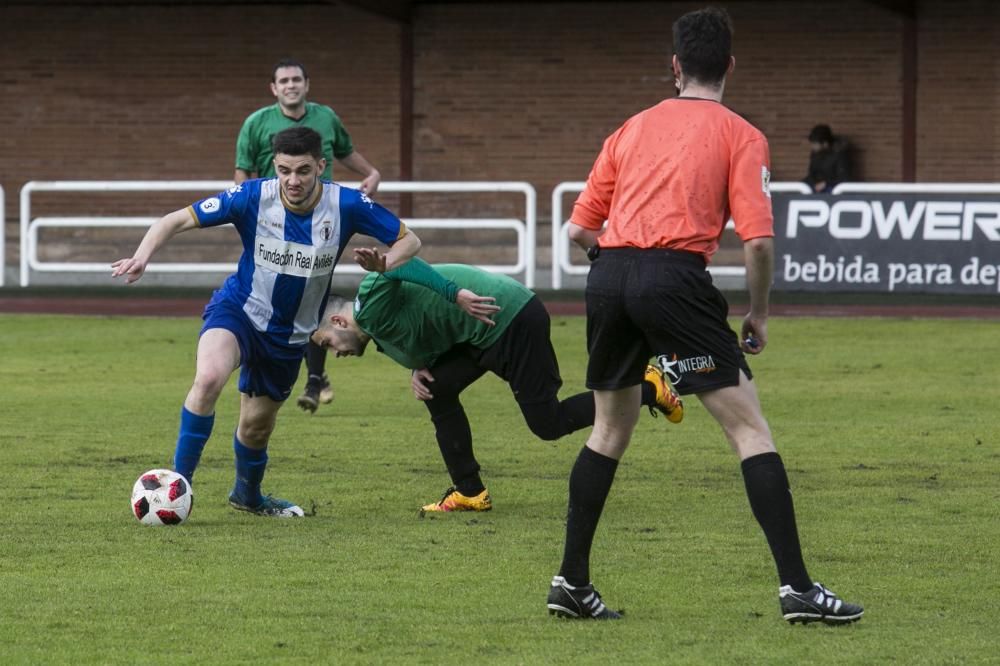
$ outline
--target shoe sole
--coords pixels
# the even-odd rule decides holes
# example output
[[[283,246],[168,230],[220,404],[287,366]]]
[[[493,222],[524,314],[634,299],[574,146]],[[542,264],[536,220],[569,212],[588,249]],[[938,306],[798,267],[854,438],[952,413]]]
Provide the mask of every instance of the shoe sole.
[[[436,514],[464,513],[467,512],[487,512],[492,510],[492,506],[484,508],[459,508],[447,510],[435,508],[430,508],[424,507],[419,510],[419,517],[424,517],[424,515],[429,513]]]
[[[309,398],[304,396],[297,399],[297,406],[304,410],[314,413],[317,409],[319,403],[311,398]]]
[[[570,619],[581,619],[580,615],[574,612],[569,609],[557,604],[550,604],[547,605],[549,615]]]
[[[319,397],[319,402],[323,404],[328,404],[332,402],[334,398],[334,394],[332,390],[322,390]]]
[[[259,512],[245,506],[229,501],[230,507],[236,510],[246,512],[251,514],[265,517],[286,518],[291,518],[304,517],[304,510],[298,507],[302,513],[296,513],[287,509],[282,511],[281,513],[273,513]]]
[[[863,612],[847,616],[831,616],[827,615],[802,613],[788,614],[783,615],[783,619],[792,624],[806,624],[814,622],[822,622],[829,625],[836,625],[847,624],[858,621],[863,616]]]
[[[622,619],[621,615],[606,617],[600,617],[584,616],[576,613],[558,604],[547,604],[548,611],[549,615],[565,619],[578,619],[585,620],[589,619],[596,620],[617,620]]]

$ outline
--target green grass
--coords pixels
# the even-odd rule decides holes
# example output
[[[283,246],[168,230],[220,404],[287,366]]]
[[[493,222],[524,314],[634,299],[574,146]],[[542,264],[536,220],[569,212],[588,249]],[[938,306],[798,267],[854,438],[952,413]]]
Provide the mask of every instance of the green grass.
[[[424,408],[409,395],[408,373],[380,356],[329,361],[336,401],[310,417],[290,405],[280,415],[264,489],[315,508],[315,516],[299,521],[267,520],[232,511],[225,502],[232,478],[231,439],[239,399],[232,381],[218,407],[217,424],[195,481],[198,500],[191,521],[178,528],[145,528],[130,517],[127,500],[133,480],[145,469],[170,465],[181,400],[192,381],[198,320],[3,315],[0,326],[0,664],[78,663],[463,663],[508,664],[646,663],[699,664],[883,663],[922,664],[996,662],[995,621],[1000,614],[1000,432],[999,325],[991,321],[772,319],[768,350],[752,362],[764,406],[791,479],[810,574],[867,609],[864,620],[848,627],[788,626],[778,616],[774,564],[746,503],[737,460],[697,399],[688,399],[685,422],[677,427],[644,415],[621,467],[596,540],[592,572],[608,603],[628,614],[622,623],[573,623],[548,617],[544,605],[545,589],[561,558],[568,472],[587,432],[550,444],[530,434],[505,386],[491,375],[470,388],[464,400],[495,509],[488,514],[417,518],[418,505],[435,499],[448,483]],[[568,393],[583,386],[585,363],[583,320],[555,319],[553,333]]]

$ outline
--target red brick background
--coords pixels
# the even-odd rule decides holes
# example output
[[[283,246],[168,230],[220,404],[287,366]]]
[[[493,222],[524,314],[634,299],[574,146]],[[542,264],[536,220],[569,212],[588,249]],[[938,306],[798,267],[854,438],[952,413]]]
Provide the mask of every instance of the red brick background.
[[[275,5],[94,3],[37,6],[28,3],[0,6],[0,118],[0,184],[6,189],[7,265],[17,262],[17,194],[25,181],[53,179],[226,179],[232,176],[235,136],[246,113],[273,101],[267,88],[272,62],[288,54],[306,62],[312,81],[311,99],[334,106],[351,131],[357,148],[391,180],[400,174],[400,22],[340,4]],[[414,82],[413,177],[419,180],[528,180],[538,189],[540,222],[545,222],[552,187],[560,181],[584,179],[604,137],[632,113],[671,94],[670,22],[700,2],[416,3],[413,14]],[[825,121],[856,144],[860,174],[867,180],[892,181],[902,179],[902,16],[873,1],[749,1],[728,4],[736,25],[736,71],[727,88],[726,103],[758,125],[771,140],[774,180],[797,180],[806,169],[808,146],[804,138],[812,124]],[[994,182],[1000,174],[997,56],[1000,10],[989,0],[955,0],[946,2],[917,1],[917,180]],[[95,199],[86,205],[135,215],[159,215],[194,198],[183,193],[132,199]],[[123,240],[78,232],[53,250],[68,255],[88,250],[104,258],[132,248],[134,234]],[[515,214],[516,197],[451,208],[475,208],[478,215]],[[67,211],[73,197],[40,197],[39,212]],[[432,214],[443,203],[418,196],[414,214]],[[546,225],[541,224],[538,243],[548,244]]]

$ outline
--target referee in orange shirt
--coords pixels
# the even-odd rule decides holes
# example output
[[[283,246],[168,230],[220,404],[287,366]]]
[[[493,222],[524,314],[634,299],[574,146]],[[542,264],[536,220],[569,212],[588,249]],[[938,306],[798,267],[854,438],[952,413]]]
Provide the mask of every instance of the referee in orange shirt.
[[[709,8],[687,13],[673,24],[673,74],[680,94],[634,116],[606,140],[572,213],[569,236],[587,250],[592,262],[586,289],[588,351],[587,387],[594,390],[596,416],[593,429],[570,474],[566,541],[562,566],[550,585],[547,603],[550,613],[577,618],[618,619],[620,614],[606,607],[590,581],[589,560],[593,537],[619,461],[629,443],[640,410],[640,387],[651,355],[681,394],[696,394],[722,428],[740,460],[750,506],[765,535],[779,572],[779,607],[788,622],[847,623],[861,618],[862,607],[844,602],[810,577],[803,562],[787,475],[764,417],[744,353],[758,354],[766,347],[768,306],[773,260],[773,222],[769,190],[769,150],[764,134],[721,104],[726,78],[736,63],[731,54],[732,25],[723,9]],[[727,323],[728,305],[706,269],[731,214],[744,247],[750,310],[742,322],[739,339]]]

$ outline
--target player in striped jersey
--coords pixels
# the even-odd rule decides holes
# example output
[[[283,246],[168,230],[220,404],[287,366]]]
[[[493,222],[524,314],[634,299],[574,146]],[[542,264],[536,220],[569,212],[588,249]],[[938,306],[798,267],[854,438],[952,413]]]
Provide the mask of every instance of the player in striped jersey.
[[[292,502],[261,494],[261,483],[268,459],[267,448],[277,414],[295,383],[306,344],[324,309],[333,270],[350,238],[357,233],[370,236],[391,247],[383,256],[371,247],[354,251],[361,257],[378,256],[377,269],[384,271],[403,264],[418,253],[421,241],[394,215],[361,192],[319,179],[325,166],[319,134],[310,128],[294,127],[274,135],[273,143],[276,178],[250,180],[166,215],[151,226],[132,257],[114,262],[112,275],[131,283],[141,278],[153,254],[176,234],[202,227],[233,224],[244,246],[236,274],[229,276],[207,305],[198,345],[195,380],[183,404],[173,467],[190,480],[214,425],[215,403],[232,373],[240,367],[241,407],[234,442],[236,482],[228,500],[234,508],[261,515],[282,517],[303,516],[303,509]]]

